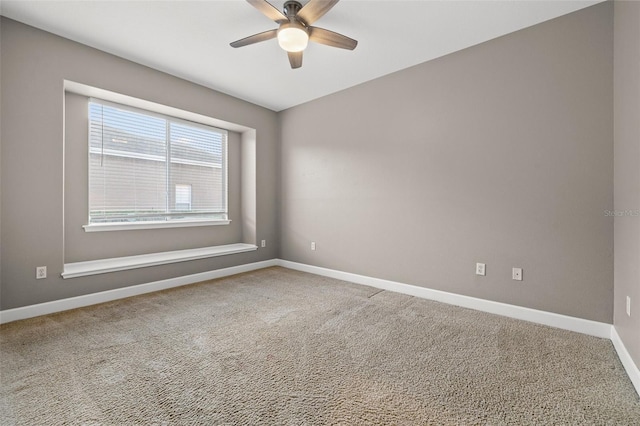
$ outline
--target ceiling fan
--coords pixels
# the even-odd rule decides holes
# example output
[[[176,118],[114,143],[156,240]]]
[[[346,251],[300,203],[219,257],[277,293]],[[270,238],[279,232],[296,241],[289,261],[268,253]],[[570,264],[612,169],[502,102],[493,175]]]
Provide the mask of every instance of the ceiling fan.
[[[328,12],[340,0],[311,0],[303,7],[299,1],[289,0],[284,3],[283,13],[265,0],[246,0],[253,6],[270,19],[279,24],[279,28],[259,33],[230,43],[232,47],[236,48],[272,39],[277,37],[280,47],[287,51],[290,64],[292,69],[301,68],[303,53],[309,41],[340,48],[352,50],[357,46],[357,41],[343,35],[324,29],[310,26]]]

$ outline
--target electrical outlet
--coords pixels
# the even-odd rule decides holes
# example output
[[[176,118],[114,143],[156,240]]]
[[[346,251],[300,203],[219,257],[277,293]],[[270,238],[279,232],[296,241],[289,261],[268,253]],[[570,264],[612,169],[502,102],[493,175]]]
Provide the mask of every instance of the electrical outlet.
[[[630,296],[627,296],[626,299],[626,315],[630,317],[631,304],[631,300]]]
[[[261,240],[261,247],[264,248],[266,247],[266,240]]]
[[[47,277],[47,267],[45,266],[40,266],[36,268],[36,279],[43,279]]]
[[[486,265],[483,263],[476,263],[476,275],[485,276],[486,274]]]
[[[315,242],[311,242],[311,250],[315,251],[316,249],[316,244]]]
[[[523,272],[522,268],[512,268],[512,278],[513,280],[522,281],[523,279]]]

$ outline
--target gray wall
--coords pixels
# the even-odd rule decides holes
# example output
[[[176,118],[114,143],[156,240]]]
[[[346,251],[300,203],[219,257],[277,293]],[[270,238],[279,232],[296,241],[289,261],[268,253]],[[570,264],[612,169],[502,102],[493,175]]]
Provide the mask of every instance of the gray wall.
[[[614,191],[615,209],[625,215],[615,217],[615,258],[614,325],[636,365],[640,367],[640,216],[633,215],[640,211],[640,3],[628,1],[615,1],[614,64]],[[626,315],[626,296],[631,296],[631,317]],[[629,210],[633,211],[632,215],[625,214]]]
[[[613,206],[613,104],[612,3],[604,3],[281,112],[281,255],[284,259],[609,323],[613,320],[613,221],[603,213]],[[524,267],[524,282],[511,281],[511,267]],[[475,262],[487,263],[487,276],[480,277],[474,274]],[[317,251],[310,251],[310,241],[317,242]]]
[[[278,121],[274,112],[10,20],[3,17],[1,27],[2,152],[1,157],[1,203],[2,207],[1,254],[2,266],[1,309],[8,309],[42,302],[274,258],[278,255],[277,203]],[[95,276],[63,280],[59,277],[65,260],[63,202],[64,171],[63,166],[64,96],[63,83],[65,79],[243,125],[257,130],[257,239],[268,239],[267,248],[253,252]],[[78,260],[84,250],[126,254],[140,254],[162,250],[196,247],[228,243],[231,232],[215,227],[148,230],[89,234],[71,240],[72,247],[67,247],[68,261]],[[73,197],[81,198],[79,186],[69,183],[66,209],[72,209],[74,214],[87,209],[85,203]],[[48,279],[35,280],[35,266],[48,265]],[[68,181],[83,177],[65,176]]]

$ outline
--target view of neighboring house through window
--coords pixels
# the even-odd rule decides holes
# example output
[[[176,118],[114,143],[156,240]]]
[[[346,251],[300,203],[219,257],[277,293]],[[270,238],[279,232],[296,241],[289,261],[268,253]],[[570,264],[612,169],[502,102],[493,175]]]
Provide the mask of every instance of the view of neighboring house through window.
[[[172,221],[227,220],[227,131],[171,117],[97,100],[89,102],[89,224]]]
[[[191,185],[177,184],[175,186],[175,202],[176,210],[180,210],[187,211],[191,210]]]

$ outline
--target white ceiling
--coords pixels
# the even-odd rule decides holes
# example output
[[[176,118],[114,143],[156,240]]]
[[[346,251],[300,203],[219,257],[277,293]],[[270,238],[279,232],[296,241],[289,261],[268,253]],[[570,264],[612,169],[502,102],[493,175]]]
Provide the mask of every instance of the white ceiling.
[[[237,49],[230,48],[229,43],[249,35],[275,28],[275,24],[243,0],[85,1],[28,1],[0,0],[0,13],[10,18],[274,110],[279,111],[376,78],[586,7],[603,0],[572,1],[564,0],[498,0],[442,1],[420,0],[343,0],[313,25],[344,34],[360,41],[354,52],[311,43],[304,54],[303,68],[295,70],[290,68],[286,54],[273,40]],[[273,0],[272,4],[281,10],[284,0]]]

